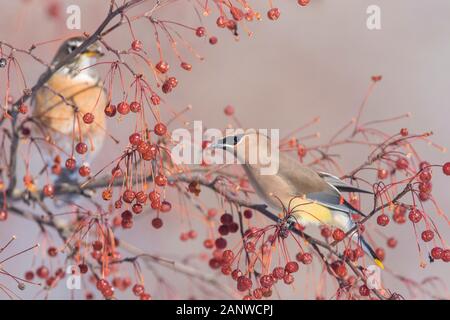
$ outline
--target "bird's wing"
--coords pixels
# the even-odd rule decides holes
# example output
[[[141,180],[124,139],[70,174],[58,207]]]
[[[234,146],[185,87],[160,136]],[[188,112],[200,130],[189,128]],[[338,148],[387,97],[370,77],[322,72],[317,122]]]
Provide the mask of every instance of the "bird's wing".
[[[352,214],[357,213],[365,217],[366,215],[362,212],[350,204],[341,194],[338,189],[330,185],[331,188],[329,190],[322,192],[317,192],[306,194],[306,198],[313,200],[322,205],[330,209],[346,213],[347,214]]]
[[[373,194],[373,192],[356,187],[347,183],[343,181],[337,177],[328,173],[322,172],[318,172],[319,176],[323,179],[329,184],[337,189],[342,192],[351,192],[362,193]]]

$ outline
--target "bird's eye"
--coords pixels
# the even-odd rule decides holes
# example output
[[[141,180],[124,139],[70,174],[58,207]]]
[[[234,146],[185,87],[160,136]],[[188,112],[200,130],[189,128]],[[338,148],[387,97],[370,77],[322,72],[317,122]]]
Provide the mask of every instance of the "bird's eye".
[[[77,46],[75,45],[69,45],[68,48],[68,52],[70,53],[74,51],[75,49],[76,51]]]

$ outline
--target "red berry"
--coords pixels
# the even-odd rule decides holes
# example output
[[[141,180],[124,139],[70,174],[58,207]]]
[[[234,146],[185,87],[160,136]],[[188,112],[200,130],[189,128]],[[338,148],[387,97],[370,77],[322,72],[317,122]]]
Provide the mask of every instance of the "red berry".
[[[283,278],[285,274],[285,268],[281,267],[275,267],[272,272],[272,276],[276,279],[280,279],[279,280],[283,279]]]
[[[233,106],[229,105],[227,105],[224,110],[225,115],[230,116],[232,116],[233,115],[235,111]]]
[[[209,266],[213,269],[218,269],[221,265],[221,264],[220,260],[219,260],[215,258],[211,258],[209,262]]]
[[[301,253],[299,257],[297,254],[297,260],[298,260],[304,264],[307,265],[312,263],[312,259],[313,259],[312,255],[309,253],[303,253],[302,255]]]
[[[385,253],[384,249],[380,248],[376,248],[375,251],[375,253],[379,260],[383,261],[385,257]]]
[[[434,237],[434,232],[431,230],[426,230],[422,232],[421,237],[423,241],[427,242],[431,241]]]
[[[391,239],[390,237],[387,241],[387,245],[391,248],[395,248],[397,245],[397,241],[396,239],[391,237]]]
[[[128,189],[126,190],[125,190],[122,196],[123,200],[128,203],[132,203],[135,198],[135,192],[129,189]]]
[[[404,170],[408,168],[409,164],[408,160],[405,158],[399,158],[398,160],[397,158],[396,164],[395,162],[397,169],[402,170]]]
[[[292,284],[294,281],[294,277],[290,274],[285,274],[284,278],[283,279],[284,283],[288,285]],[[270,294],[271,296],[271,291]],[[267,294],[269,294],[268,292]]]
[[[167,80],[163,83],[162,88],[162,92],[166,94],[171,92],[173,88],[173,87],[169,81]]]
[[[251,219],[253,215],[252,210],[248,209],[244,210],[243,214],[246,219]]]
[[[340,241],[344,239],[345,235],[344,231],[338,228],[334,230],[332,235],[334,240],[336,241]]]
[[[19,113],[24,114],[26,114],[28,111],[28,106],[22,103],[19,107],[18,109]]]
[[[44,279],[45,279],[49,276],[49,272],[50,273],[48,268],[44,266],[39,267],[36,271],[36,274],[39,278]]]
[[[107,290],[109,288],[109,284],[107,280],[103,279],[99,279],[96,284],[97,289],[101,291]]]
[[[130,107],[128,103],[126,102],[120,102],[117,106],[117,112],[118,112],[123,115],[125,115],[129,113],[130,111]]]
[[[449,262],[450,260],[450,249],[445,249],[447,250],[444,250],[441,256],[441,259],[445,262]]]
[[[230,232],[232,233],[236,233],[239,229],[239,225],[236,223],[235,222],[231,223],[228,227]]]
[[[182,62],[180,66],[185,70],[187,71],[191,71],[192,67],[192,65],[188,63],[184,62]]]
[[[154,128],[155,133],[159,136],[162,136],[166,134],[167,130],[167,127],[162,123],[160,122],[156,124]]]
[[[178,80],[174,77],[169,77],[167,80],[167,81],[173,89],[174,88],[178,85]]]
[[[136,203],[132,206],[132,210],[135,214],[139,214],[142,213],[143,209],[143,206],[141,204],[137,203]]]
[[[301,6],[305,6],[309,4],[310,0],[298,0],[298,4]]]
[[[400,131],[401,136],[405,137],[408,136],[409,133],[407,128],[402,128]]]
[[[422,213],[417,209],[412,209],[410,212],[408,218],[409,216],[410,221],[412,221],[414,223],[418,223],[422,218]]]
[[[117,110],[115,105],[109,104],[105,107],[104,111],[105,115],[109,117],[114,117],[116,114]]]
[[[231,225],[229,224],[233,223],[233,217],[232,215],[228,213],[224,213],[220,218],[220,222],[225,225]]]
[[[89,176],[91,172],[91,171],[90,167],[86,164],[85,164],[81,166],[78,171],[79,171],[80,176],[85,177]]]
[[[136,101],[132,101],[130,105],[130,109],[133,113],[137,113],[141,111],[141,104],[138,102]]]
[[[94,121],[94,115],[91,113],[86,113],[83,117],[83,122],[87,124],[92,124]]]
[[[101,241],[97,240],[95,241],[94,241],[92,245],[94,250],[100,251],[100,249],[101,251],[103,247],[103,243]]]
[[[140,296],[140,300],[151,300],[151,295],[147,293],[142,293]]]
[[[149,193],[149,200],[152,202],[160,201],[160,193],[155,190],[154,190]]]
[[[389,224],[390,219],[389,218],[386,214],[382,214],[377,217],[377,224],[381,226],[385,226]]]
[[[252,286],[252,282],[251,279],[245,276],[239,276],[241,277],[237,278],[237,289],[242,292],[249,290]]]
[[[419,175],[419,180],[423,182],[430,182],[432,177],[432,176],[430,171],[422,171]]]
[[[138,133],[134,133],[129,136],[129,141],[132,145],[136,145],[135,146],[140,144],[142,140],[141,135]]]
[[[53,197],[54,195],[54,188],[52,184],[46,184],[43,189],[43,194],[47,197]]]
[[[159,61],[156,66],[155,66],[158,71],[164,74],[165,73],[169,70],[169,64],[168,64],[164,61]]]
[[[76,160],[74,158],[70,158],[66,160],[65,165],[66,168],[71,171],[74,170],[75,170],[76,166]]]
[[[167,186],[168,179],[167,181],[167,177],[161,174],[160,174],[155,177],[155,181],[156,185],[160,186],[161,187],[165,186],[166,184]]]
[[[169,212],[171,210],[172,206],[170,202],[166,201],[163,201],[161,202],[160,211],[166,213],[164,212]]]
[[[221,28],[225,28],[227,24],[227,20],[226,17],[222,16],[219,16],[216,21],[217,26]]]
[[[419,188],[420,192],[425,193],[431,193],[432,189],[432,184],[429,182],[422,182],[420,183],[419,184]]]
[[[218,229],[219,234],[223,236],[225,236],[229,234],[229,229],[227,225],[220,225]]]
[[[439,247],[435,247],[431,250],[431,254],[432,258],[436,260],[441,259],[443,251],[443,249]]]
[[[122,219],[121,224],[122,228],[125,229],[131,229],[133,226],[133,220],[131,219]]]
[[[209,38],[209,42],[212,46],[213,45],[217,44],[218,40],[218,38],[214,36],[212,36]]]
[[[154,93],[152,94],[150,99],[153,105],[159,105],[161,101],[161,98],[156,94]]]
[[[143,286],[139,284],[135,284],[132,289],[133,293],[137,296],[141,296],[140,295],[145,292],[145,290],[144,286]]]
[[[299,270],[299,266],[297,262],[293,261],[291,261],[287,263],[285,267],[285,271],[289,273],[294,273],[298,271]]]
[[[216,248],[220,249],[224,249],[227,245],[227,241],[223,238],[219,238],[215,240],[215,244]]]
[[[154,218],[152,221],[152,225],[155,229],[159,229],[163,226],[163,222],[162,219],[158,218]]]
[[[396,206],[394,210],[393,219],[396,223],[401,224],[405,223],[406,222],[406,218],[405,216],[406,212],[406,208],[403,206],[399,205],[397,206]]]
[[[442,169],[444,174],[449,176],[450,174],[450,162],[446,162],[443,166],[443,168]]]
[[[370,292],[369,288],[365,285],[361,285],[359,288],[359,292],[361,296],[367,296],[371,293]]]
[[[133,216],[131,211],[127,210],[123,211],[121,214],[121,218],[124,220],[131,220]]]
[[[233,5],[230,9],[230,12],[233,17],[236,21],[239,21],[243,19],[244,15],[244,13],[238,8],[234,6]]]
[[[32,281],[34,278],[34,273],[31,271],[27,271],[25,274],[25,279],[29,281]]]
[[[87,265],[83,263],[84,264],[79,264],[78,266],[81,274],[84,274],[88,272],[88,267]]]
[[[324,238],[328,238],[330,237],[332,233],[330,228],[326,227],[323,227],[321,230],[321,234]]]
[[[58,252],[57,248],[53,247],[49,247],[47,251],[48,255],[51,257],[56,257],[58,253]]]
[[[136,39],[132,42],[131,47],[134,51],[138,51],[138,52],[142,50],[143,45],[141,41]]]
[[[88,147],[85,143],[81,142],[80,142],[76,145],[75,149],[78,154],[85,154],[87,152],[88,148]]]
[[[260,282],[261,286],[265,288],[268,288],[272,287],[273,283],[274,283],[274,279],[273,279],[272,275],[265,275],[260,278]]]
[[[272,20],[277,20],[279,18],[280,14],[280,12],[278,8],[273,8],[269,10],[267,14],[269,19]]]
[[[378,179],[382,180],[386,179],[388,175],[388,171],[384,169],[379,169],[377,172]]]
[[[205,34],[206,33],[206,29],[203,27],[198,27],[195,31],[196,36],[201,37],[203,37]]]
[[[331,264],[331,266],[332,268],[338,277],[344,278],[347,274],[347,270],[344,263],[341,261],[336,261]]]

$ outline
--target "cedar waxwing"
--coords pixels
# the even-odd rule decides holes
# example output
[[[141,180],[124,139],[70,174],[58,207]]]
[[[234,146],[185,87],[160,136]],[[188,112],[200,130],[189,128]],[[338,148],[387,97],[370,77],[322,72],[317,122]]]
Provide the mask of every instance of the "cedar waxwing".
[[[363,214],[346,201],[340,192],[372,193],[348,184],[333,175],[321,172],[317,172],[303,165],[285,153],[271,151],[271,140],[265,135],[256,131],[247,131],[246,133],[227,136],[215,143],[210,147],[225,150],[232,153],[243,167],[251,184],[259,197],[271,207],[277,210],[287,209],[301,225],[326,225],[341,228],[345,233],[355,226],[351,214]],[[384,268],[376,253],[364,239],[355,233],[352,238],[355,242],[359,240],[364,251],[372,257],[377,265]],[[259,160],[262,154],[270,157],[271,165],[278,166],[278,172],[271,174],[261,174],[262,165]],[[267,165],[266,161],[262,162]]]

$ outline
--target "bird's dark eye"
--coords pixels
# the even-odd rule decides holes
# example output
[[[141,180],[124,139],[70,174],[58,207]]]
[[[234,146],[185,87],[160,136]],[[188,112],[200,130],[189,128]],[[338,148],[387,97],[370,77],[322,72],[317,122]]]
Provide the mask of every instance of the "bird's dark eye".
[[[75,45],[69,45],[68,48],[68,52],[70,53],[74,51],[75,49],[76,51],[77,46]]]

